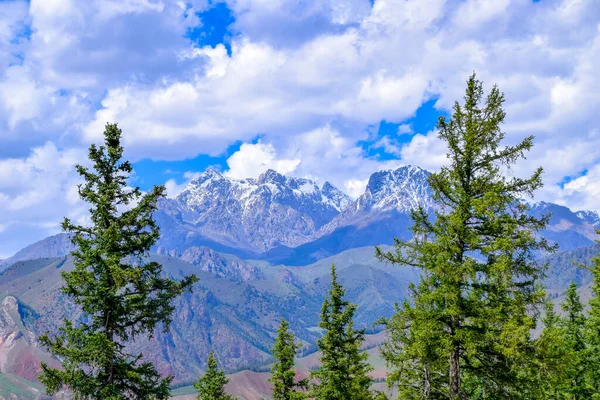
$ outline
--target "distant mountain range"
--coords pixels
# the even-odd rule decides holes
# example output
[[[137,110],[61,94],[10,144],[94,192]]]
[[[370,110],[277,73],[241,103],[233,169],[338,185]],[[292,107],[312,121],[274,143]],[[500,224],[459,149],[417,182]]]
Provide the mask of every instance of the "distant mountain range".
[[[431,213],[434,209],[431,190],[427,182],[428,172],[416,166],[404,166],[393,170],[377,172],[370,177],[364,193],[354,200],[327,182],[320,186],[308,179],[287,177],[269,169],[257,179],[233,180],[214,170],[209,170],[190,182],[177,197],[161,200],[155,217],[161,228],[161,236],[151,257],[163,264],[165,273],[176,278],[192,272],[201,277],[193,292],[178,299],[171,332],[132,345],[159,366],[160,371],[174,375],[177,382],[189,381],[201,373],[208,351],[214,348],[228,371],[265,364],[268,358],[279,317],[285,316],[307,351],[313,349],[319,332],[316,326],[321,303],[328,289],[330,264],[335,263],[350,300],[358,304],[357,324],[370,328],[379,317],[392,315],[395,302],[403,299],[409,283],[417,278],[417,272],[409,268],[383,264],[374,257],[374,245],[392,245],[394,237],[410,238],[410,211],[420,205]],[[49,329],[53,333],[64,315],[76,320],[80,313],[60,294],[61,272],[73,268],[69,253],[74,249],[67,235],[59,234],[28,246],[0,264],[0,343],[0,397],[2,393],[2,379],[11,379],[12,385],[23,385],[19,379],[33,382],[29,392],[40,390],[35,382],[40,360],[49,359],[37,344],[37,335]],[[559,297],[572,279],[583,285],[589,284],[589,274],[573,266],[572,260],[587,262],[597,252],[595,228],[600,227],[600,215],[594,211],[573,211],[553,203],[541,202],[530,205],[530,212],[535,215],[552,214],[549,226],[540,234],[558,244],[562,253],[544,256],[540,261],[549,265],[547,282],[551,295]],[[15,369],[13,365],[26,365],[24,369]]]

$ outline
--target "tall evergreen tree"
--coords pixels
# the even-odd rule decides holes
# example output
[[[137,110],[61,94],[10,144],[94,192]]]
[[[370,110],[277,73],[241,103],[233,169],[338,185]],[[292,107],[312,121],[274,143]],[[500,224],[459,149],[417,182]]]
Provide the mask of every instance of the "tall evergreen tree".
[[[357,307],[344,299],[345,290],[338,282],[335,266],[331,266],[332,285],[328,295],[323,303],[319,327],[323,329],[323,336],[317,340],[318,348],[321,352],[321,365],[315,370],[311,372],[311,378],[317,379],[310,396],[318,400],[362,400],[371,399],[372,395],[369,389],[374,380],[368,374],[372,369],[367,360],[368,356],[361,348],[365,334],[364,330],[354,330],[353,318]]]
[[[561,306],[566,316],[562,319],[563,337],[563,345],[566,349],[568,357],[563,367],[567,377],[564,389],[568,399],[575,400],[589,399],[591,394],[587,387],[585,374],[587,366],[586,357],[586,346],[584,334],[585,317],[583,313],[583,306],[577,291],[577,284],[573,281],[567,290],[565,299]]]
[[[600,399],[600,253],[592,259],[592,265],[588,268],[592,274],[592,284],[591,288],[592,296],[589,302],[589,310],[584,331],[585,339],[587,346],[585,360],[587,364],[586,373],[586,380],[587,386],[592,394],[590,398],[594,400]]]
[[[207,368],[205,374],[196,381],[193,386],[198,392],[197,400],[233,400],[235,398],[225,392],[225,385],[230,381],[225,375],[225,371],[218,369],[217,360],[213,350],[211,351],[207,360]]]
[[[527,390],[528,398],[541,400],[552,399],[558,400],[566,397],[564,392],[566,384],[569,380],[569,374],[571,359],[569,352],[565,344],[564,331],[562,324],[562,320],[555,311],[553,302],[549,299],[546,304],[546,310],[543,320],[544,328],[536,342],[537,355],[536,362],[528,372],[531,374],[532,382],[538,383]]]
[[[92,145],[89,149],[89,157],[93,164],[93,169],[77,166],[78,171],[85,181],[79,188],[79,196],[90,205],[90,226],[76,225],[66,218],[62,225],[65,231],[73,234],[73,242],[78,249],[72,253],[75,269],[62,274],[65,284],[62,290],[83,312],[84,318],[75,323],[66,319],[58,334],[53,338],[43,334],[39,341],[62,361],[62,368],[54,369],[43,363],[41,380],[51,395],[66,385],[74,394],[76,399],[168,399],[170,378],[162,378],[150,362],[142,362],[140,354],[131,354],[126,351],[126,344],[141,335],[152,336],[159,324],[168,329],[173,311],[172,300],[183,292],[188,291],[196,280],[196,276],[188,276],[179,282],[161,277],[161,264],[146,261],[149,250],[159,237],[159,230],[152,217],[159,198],[164,196],[165,188],[157,185],[148,194],[142,194],[139,188],[128,189],[127,180],[132,170],[131,163],[122,160],[121,131],[115,124],[107,124],[104,134],[105,145],[99,147]]]
[[[299,343],[296,343],[294,335],[289,329],[289,323],[282,318],[280,325],[277,331],[277,337],[272,352],[275,361],[271,370],[271,376],[269,379],[273,386],[273,400],[298,400],[307,398],[306,394],[301,391],[306,388],[307,383],[304,379],[296,383],[296,371],[294,367],[294,361],[297,350],[301,347]]]
[[[437,207],[433,220],[422,207],[412,213],[414,238],[407,242],[396,240],[396,250],[392,252],[377,251],[380,258],[391,262],[415,267],[421,270],[420,282],[412,287],[411,300],[402,306],[399,326],[405,332],[396,336],[401,342],[396,346],[411,363],[397,364],[394,354],[384,353],[396,378],[396,383],[417,396],[421,393],[429,393],[430,399],[439,392],[446,398],[519,398],[524,383],[517,367],[531,358],[532,340],[529,332],[535,325],[535,315],[529,313],[543,303],[545,296],[540,284],[543,268],[534,262],[536,252],[553,250],[547,241],[536,237],[535,232],[547,226],[547,217],[539,219],[527,214],[527,206],[520,200],[542,186],[540,167],[530,178],[506,177],[503,171],[509,168],[532,147],[533,138],[529,137],[514,146],[503,146],[504,132],[500,129],[506,115],[502,107],[505,98],[495,86],[485,99],[482,83],[473,75],[468,79],[464,106],[456,102],[450,120],[440,116],[437,126],[440,138],[447,143],[449,164],[428,178]],[[430,357],[438,355],[446,359],[446,365],[437,365],[431,370]],[[426,376],[433,373],[438,376],[434,379]],[[436,385],[428,390],[426,384]]]

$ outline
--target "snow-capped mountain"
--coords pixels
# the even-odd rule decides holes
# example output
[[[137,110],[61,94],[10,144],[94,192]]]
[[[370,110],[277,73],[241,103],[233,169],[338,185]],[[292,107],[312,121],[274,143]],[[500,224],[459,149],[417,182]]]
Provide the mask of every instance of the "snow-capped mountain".
[[[579,211],[575,213],[580,219],[581,219],[585,222],[595,227],[596,228],[600,228],[600,213],[597,211]]]
[[[580,212],[576,213],[572,211],[567,207],[552,203],[542,201],[536,203],[530,204],[530,214],[539,217],[547,214],[551,215],[547,228],[540,232],[541,235],[553,242],[558,244],[561,251],[570,250],[581,247],[592,245],[597,237],[593,224],[587,219],[582,217],[582,215],[592,216],[594,212]]]
[[[409,214],[411,210],[415,209],[420,205],[427,209],[432,209],[431,189],[426,179],[431,173],[418,167],[409,165],[400,167],[394,170],[380,171],[371,175],[365,191],[361,196],[326,225],[315,236],[322,237],[342,227],[353,225],[363,225],[368,222],[387,218],[392,214]]]
[[[203,264],[202,258],[211,258],[206,247],[222,253],[234,254],[242,259],[262,259],[288,265],[305,265],[352,248],[368,246],[392,244],[394,238],[410,238],[412,222],[409,212],[420,205],[433,212],[432,192],[428,184],[429,172],[416,166],[403,166],[396,169],[376,172],[370,177],[364,193],[354,201],[327,181],[320,187],[311,180],[284,176],[272,170],[267,171],[256,179],[234,180],[214,170],[209,170],[190,182],[176,198],[162,199],[154,216],[161,229],[161,237],[153,251],[183,258],[212,272],[224,272],[222,263],[213,259],[210,264]],[[592,245],[598,237],[594,228],[600,226],[600,215],[593,211],[582,211],[575,213],[566,207],[546,202],[530,203],[531,215],[552,214],[548,227],[540,235],[560,245],[561,251]],[[0,264],[0,270],[15,261],[43,257],[55,257],[68,253],[72,248],[66,235],[58,235],[41,241],[26,248],[10,259]],[[244,280],[261,278],[253,275],[251,265],[240,264],[238,278]],[[233,277],[233,271],[227,271],[229,277]]]
[[[418,167],[409,165],[400,167],[394,170],[380,171],[371,175],[364,193],[313,235],[313,240],[293,249],[283,247],[271,250],[265,257],[271,261],[299,265],[309,263],[350,248],[383,244],[392,244],[394,237],[406,237],[410,234],[409,228],[412,224],[409,212],[421,205],[428,210],[434,209],[427,178],[431,173]]]
[[[176,198],[163,201],[160,207],[162,212],[170,217],[173,221],[165,221],[162,215],[159,221],[174,228],[186,237],[207,238],[211,241],[227,246],[259,253],[280,245],[296,246],[307,241],[324,225],[330,221],[351,202],[350,198],[327,181],[321,188],[311,180],[284,176],[272,170],[268,170],[256,179],[233,180],[217,171],[210,169],[192,181]],[[165,250],[172,250],[173,238],[164,237],[159,245]],[[188,240],[186,245],[205,245],[209,243],[195,243]],[[173,234],[165,231],[163,236]]]

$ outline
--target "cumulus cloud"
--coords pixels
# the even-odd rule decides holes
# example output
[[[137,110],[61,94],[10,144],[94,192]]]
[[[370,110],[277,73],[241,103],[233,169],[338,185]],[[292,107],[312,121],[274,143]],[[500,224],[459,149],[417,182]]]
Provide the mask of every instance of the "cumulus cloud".
[[[560,201],[568,204],[576,210],[600,209],[600,180],[600,166],[596,165],[584,175],[574,179],[564,185],[564,190],[562,191]]]
[[[546,169],[546,187],[538,197],[576,207],[600,207],[594,194],[576,183],[591,182],[600,156],[595,114],[600,104],[596,67],[600,62],[600,7],[596,0],[552,0],[537,2],[526,0],[432,0],[410,1],[384,0],[319,0],[308,2],[281,0],[226,0],[235,18],[230,46],[197,46],[186,34],[203,23],[198,13],[215,5],[209,1],[95,0],[76,3],[72,0],[0,1],[0,158],[13,165],[33,162],[32,155],[52,141],[58,158],[99,139],[106,122],[120,122],[129,159],[179,160],[201,154],[221,155],[233,142],[246,143],[227,160],[231,177],[252,176],[269,167],[320,181],[328,180],[356,195],[371,172],[410,163],[434,170],[445,162],[446,149],[433,132],[420,132],[403,123],[395,136],[372,138],[365,131],[382,121],[405,123],[424,102],[433,99],[438,110],[449,111],[454,101],[462,98],[465,80],[474,69],[489,89],[496,82],[506,94],[507,142],[514,143],[531,134],[536,136],[535,148],[516,173],[525,173],[542,164]],[[0,197],[7,208],[19,195],[36,205],[35,194],[23,186]],[[384,161],[367,155],[362,144],[366,141],[397,159]],[[54,191],[53,205],[68,199],[66,185]],[[177,193],[181,186],[170,180],[169,194]],[[0,221],[5,233],[11,231],[11,221]],[[565,176],[573,178],[569,184],[560,185]],[[250,143],[259,135],[261,142]]]
[[[234,179],[241,179],[247,177],[256,177],[262,173],[269,169],[273,169],[283,174],[289,174],[294,172],[300,163],[300,159],[277,159],[275,150],[272,144],[266,144],[259,141],[255,144],[243,143],[241,148],[227,159],[227,163],[229,168],[224,174]]]
[[[395,168],[400,165],[399,160],[390,160],[383,162],[373,158],[366,158],[365,150],[352,140],[344,137],[339,130],[328,125],[297,135],[293,139],[272,143],[259,142],[255,144],[246,143],[241,146],[240,150],[231,155],[227,161],[229,169],[225,171],[226,175],[236,179],[247,177],[254,177],[268,169],[274,169],[280,173],[309,178],[321,184],[328,181],[355,197],[363,193],[369,176],[377,170]]]
[[[33,149],[27,157],[0,159],[0,207],[3,211],[0,215],[0,224],[5,228],[0,231],[0,258],[5,258],[21,246],[60,231],[60,223],[65,215],[79,221],[85,214],[87,207],[79,201],[76,185],[80,182],[73,166],[86,160],[86,152],[82,149],[59,150],[53,143],[49,142],[44,145]]]

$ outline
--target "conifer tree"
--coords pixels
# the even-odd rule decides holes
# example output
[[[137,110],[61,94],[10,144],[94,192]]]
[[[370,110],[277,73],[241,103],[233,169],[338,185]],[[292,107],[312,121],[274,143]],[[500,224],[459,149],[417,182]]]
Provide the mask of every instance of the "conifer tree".
[[[296,382],[296,371],[294,367],[294,361],[297,350],[301,347],[300,344],[295,342],[295,338],[293,334],[289,329],[289,323],[282,318],[280,325],[277,331],[277,337],[272,352],[275,361],[271,370],[271,376],[269,379],[273,386],[273,400],[298,400],[307,398],[306,394],[301,391],[307,387],[307,382],[304,380]]]
[[[562,324],[562,320],[555,311],[553,302],[549,299],[546,304],[544,317],[542,321],[545,327],[536,342],[536,346],[538,353],[535,365],[528,371],[532,376],[531,381],[538,384],[532,386],[527,392],[530,399],[561,399],[565,397],[565,386],[569,379],[569,370],[568,366],[572,360],[565,344],[564,331]]]
[[[563,346],[565,347],[568,357],[563,366],[567,379],[564,385],[564,392],[567,398],[574,400],[586,399],[590,398],[591,394],[587,387],[585,380],[587,364],[585,357],[586,344],[584,334],[585,317],[583,313],[583,306],[577,292],[577,284],[572,282],[566,292],[566,297],[561,306],[566,316],[562,319],[563,337]]]
[[[216,356],[215,356],[213,351],[211,351],[207,361],[207,368],[205,374],[196,381],[193,386],[198,392],[197,400],[233,400],[235,398],[225,392],[225,386],[230,380],[225,376],[225,372],[218,368]]]
[[[588,268],[592,274],[591,298],[589,302],[589,310],[584,329],[585,340],[587,347],[584,358],[587,364],[586,373],[586,380],[587,386],[591,393],[590,398],[596,400],[600,399],[600,253],[592,259],[592,265]],[[596,243],[600,244],[600,240]]]
[[[545,295],[540,283],[544,268],[534,262],[537,252],[553,250],[547,241],[534,234],[546,226],[548,217],[538,218],[527,214],[527,206],[520,200],[542,186],[541,168],[528,178],[506,177],[505,172],[532,148],[533,136],[511,146],[502,145],[505,134],[500,128],[506,116],[502,106],[505,98],[495,86],[485,98],[482,84],[474,74],[468,79],[464,105],[455,102],[451,118],[440,117],[437,125],[440,139],[447,143],[449,164],[428,178],[437,208],[431,220],[427,210],[420,208],[412,213],[414,238],[409,241],[396,240],[395,252],[377,252],[381,259],[421,269],[420,282],[412,287],[411,301],[403,304],[397,327],[405,332],[395,336],[402,341],[395,346],[411,363],[397,363],[397,354],[384,353],[399,387],[404,387],[414,398],[429,392],[429,398],[520,398],[525,382],[519,367],[532,359],[531,350],[533,346],[530,332],[535,326],[536,315],[529,313],[544,303]],[[446,365],[431,365],[431,356],[444,358]]]
[[[353,319],[357,307],[344,299],[345,290],[338,282],[335,266],[331,266],[332,285],[329,294],[323,302],[319,327],[323,329],[323,336],[317,340],[318,348],[321,352],[321,365],[315,370],[311,372],[311,378],[317,379],[310,395],[317,400],[364,400],[371,399],[372,395],[369,389],[374,380],[368,374],[372,369],[367,360],[368,356],[361,348],[365,334],[364,330],[354,329]]]
[[[170,392],[169,385],[172,378],[162,378],[151,363],[141,361],[141,355],[127,353],[126,344],[140,336],[152,336],[159,324],[167,331],[173,310],[172,299],[189,290],[197,278],[191,275],[179,282],[161,277],[162,266],[156,262],[148,262],[146,257],[159,236],[159,229],[152,218],[158,199],[164,196],[165,188],[157,185],[148,194],[142,194],[139,188],[131,189],[127,188],[127,180],[132,170],[131,163],[122,160],[121,131],[115,124],[107,124],[104,134],[104,145],[99,147],[92,145],[89,149],[89,157],[93,165],[92,169],[76,166],[84,181],[79,187],[79,196],[90,205],[90,226],[76,225],[66,218],[62,224],[64,231],[71,233],[77,249],[72,253],[75,269],[62,274],[65,283],[62,291],[82,310],[84,318],[77,322],[66,320],[54,339],[47,334],[40,337],[40,342],[62,361],[62,368],[54,369],[43,363],[41,380],[51,395],[65,386],[73,392],[76,399],[120,400],[125,399],[168,399]]]

